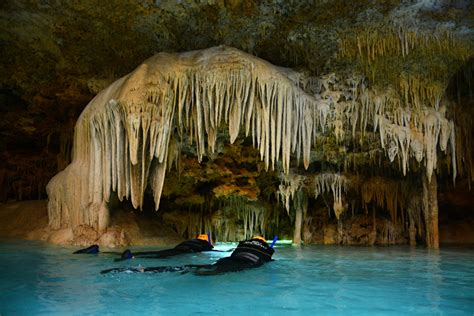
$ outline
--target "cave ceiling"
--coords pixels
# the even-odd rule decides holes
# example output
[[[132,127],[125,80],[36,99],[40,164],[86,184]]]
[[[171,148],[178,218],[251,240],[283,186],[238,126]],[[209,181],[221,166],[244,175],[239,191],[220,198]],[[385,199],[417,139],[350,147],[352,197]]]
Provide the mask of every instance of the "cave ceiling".
[[[0,139],[1,165],[0,178],[15,188],[15,178],[24,178],[31,186],[21,194],[40,197],[49,178],[69,163],[74,124],[87,103],[100,91],[117,79],[133,70],[145,60],[157,52],[180,52],[224,45],[234,47],[280,66],[293,68],[312,76],[321,76],[336,72],[342,75],[357,73],[366,78],[368,86],[381,89],[393,88],[401,94],[409,93],[405,86],[419,86],[420,95],[429,103],[434,95],[444,95],[454,77],[463,82],[472,74],[474,4],[470,1],[404,1],[390,0],[380,1],[358,0],[311,1],[171,0],[141,1],[125,0],[121,1],[5,0],[0,5],[1,76],[0,81]],[[261,189],[251,185],[259,176],[261,167],[254,152],[251,164],[244,156],[239,162],[220,157],[213,166],[206,160],[198,173],[192,170],[190,161],[182,168],[188,178],[204,177],[203,182],[215,182],[214,190],[216,195],[225,190],[239,190],[251,200]],[[338,165],[347,148],[330,139],[321,144],[322,151],[312,153],[312,161],[316,161],[309,170],[320,168],[324,164]],[[172,186],[187,185],[173,179],[163,194],[173,196]],[[407,42],[398,53],[392,52],[395,41]],[[1,199],[23,197],[11,191],[2,193]],[[461,89],[468,84],[458,83],[455,89],[461,96],[468,94]],[[372,140],[366,137],[364,148],[370,152]],[[226,151],[231,155],[243,149],[230,148]],[[199,197],[189,196],[196,204],[202,203]],[[193,153],[189,150],[183,162]],[[384,167],[390,173],[390,163]],[[240,164],[245,166],[233,172]]]

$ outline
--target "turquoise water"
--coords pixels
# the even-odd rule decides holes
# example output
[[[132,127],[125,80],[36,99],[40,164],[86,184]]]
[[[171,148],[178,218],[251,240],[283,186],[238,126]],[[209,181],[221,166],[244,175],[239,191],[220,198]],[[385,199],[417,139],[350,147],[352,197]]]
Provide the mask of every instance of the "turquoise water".
[[[171,259],[142,259],[114,264],[112,255],[72,255],[73,248],[58,247],[36,242],[16,241],[2,241],[0,247],[0,315],[81,315],[85,314],[154,315],[355,315],[371,314],[388,315],[474,315],[474,249],[449,247],[436,252],[420,248],[400,247],[369,248],[361,247],[338,247],[320,246],[297,248],[286,246],[277,247],[273,262],[257,269],[215,276],[197,276],[190,274],[169,273],[157,274],[118,274],[102,275],[98,273],[103,269],[114,267],[143,265],[148,266],[210,263],[230,253],[209,253],[191,254]],[[221,250],[229,245],[219,245]]]

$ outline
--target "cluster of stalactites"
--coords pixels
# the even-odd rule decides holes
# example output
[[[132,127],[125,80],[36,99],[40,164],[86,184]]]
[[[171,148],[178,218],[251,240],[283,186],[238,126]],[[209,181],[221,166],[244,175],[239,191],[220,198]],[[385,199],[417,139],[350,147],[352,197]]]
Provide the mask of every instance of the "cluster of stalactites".
[[[355,141],[357,136],[363,135],[371,131],[379,134],[382,148],[392,163],[398,156],[398,165],[405,176],[409,169],[411,157],[418,162],[424,161],[427,177],[431,180],[431,175],[437,166],[438,149],[446,153],[449,145],[450,149],[453,180],[456,176],[456,151],[454,122],[446,117],[446,107],[438,102],[435,107],[419,104],[415,106],[408,104],[394,91],[390,89],[382,92],[368,89],[363,79],[359,77],[354,77],[346,79],[339,78],[334,74],[330,74],[315,81],[309,89],[315,91],[320,103],[320,114],[328,124],[329,132],[339,143],[350,137]]]
[[[316,175],[310,179],[306,176],[289,173],[291,174],[281,176],[281,185],[280,183],[278,194],[288,213],[290,210],[290,201],[293,201],[294,204],[298,204],[300,200],[304,202],[304,199],[297,199],[297,194],[304,191],[304,192],[309,191],[313,194],[315,199],[322,194],[331,193],[333,197],[333,209],[335,214],[338,219],[345,209],[343,197],[349,186],[349,180],[343,175],[336,173],[321,173]],[[301,206],[295,205],[295,209]]]
[[[337,219],[339,219],[341,214],[343,213],[346,208],[343,203],[343,195],[347,190],[349,183],[348,179],[343,175],[336,173],[322,173],[315,176],[313,180],[314,186],[314,194],[315,198],[322,194],[331,192],[333,197],[333,209]]]
[[[364,178],[356,176],[349,177],[345,175],[337,173],[326,172],[311,176],[307,176],[292,174],[282,177],[280,187],[278,192],[289,211],[290,204],[290,200],[293,204],[297,203],[296,195],[300,192],[311,192],[315,199],[324,194],[330,194],[333,198],[333,210],[337,219],[340,219],[342,214],[348,209],[349,203],[345,201],[346,194],[350,190],[359,196],[363,207],[368,213],[368,206],[372,205],[381,209],[385,209],[389,211],[393,224],[405,223],[405,217],[407,213],[414,218],[418,219],[414,211],[419,211],[418,206],[413,204],[414,199],[410,196],[412,192],[410,188],[405,181],[400,181],[376,176]]]
[[[179,214],[165,213],[164,216],[168,222],[172,222],[176,228],[177,232],[185,238],[186,233],[190,236],[202,232],[206,232],[212,235],[215,241],[232,241],[248,239],[256,235],[260,235],[265,236],[269,229],[270,225],[274,225],[278,226],[278,216],[279,212],[265,207],[259,204],[238,196],[230,196],[224,199],[221,199],[216,203],[207,204],[199,211],[191,209],[187,212],[180,212]]]
[[[131,182],[129,190],[121,191],[122,187],[117,187],[119,198],[130,196],[135,207],[140,206],[147,183],[149,169],[152,158],[157,158],[157,168],[152,170],[152,181],[157,207],[163,179],[170,136],[175,127],[179,135],[186,133],[195,145],[198,160],[208,153],[214,153],[219,128],[225,123],[228,127],[231,144],[238,137],[241,127],[245,127],[245,136],[251,135],[254,145],[259,149],[261,158],[265,163],[267,168],[274,167],[276,161],[282,161],[283,169],[288,172],[291,154],[295,154],[298,158],[302,156],[305,166],[309,166],[309,155],[316,128],[325,124],[319,120],[320,107],[317,101],[298,87],[279,69],[250,56],[232,49],[225,49],[220,52],[223,61],[212,55],[208,67],[170,67],[172,71],[162,71],[158,81],[162,86],[138,87],[143,90],[144,98],[137,101],[134,92],[130,101],[126,94],[116,102],[112,100],[100,111],[94,114],[92,121],[97,133],[91,137],[103,145],[123,138],[124,152],[130,154],[123,162],[126,168],[128,164],[133,172],[125,184]],[[113,164],[110,173],[104,174],[105,181],[102,186],[104,194],[111,188],[115,191],[114,184],[122,178],[119,174],[115,177]],[[104,156],[119,157],[112,146],[100,148]],[[142,82],[144,75],[140,69],[130,77],[140,77],[134,81]],[[119,135],[121,123],[126,132]]]
[[[441,151],[446,152],[449,142],[451,149],[453,181],[456,176],[456,158],[455,154],[456,150],[454,125],[453,121],[446,119],[444,109],[439,110],[424,107],[422,113],[414,120],[409,119],[411,114],[409,110],[401,108],[399,112],[398,122],[394,122],[382,116],[377,116],[380,132],[381,142],[382,146],[387,152],[389,160],[393,162],[398,155],[399,159],[404,176],[409,168],[409,158],[413,157],[418,163],[425,159],[426,175],[429,180],[434,170],[437,166],[437,158],[438,146]]]
[[[431,112],[423,108],[422,112],[397,114],[396,99],[367,90],[362,79],[355,77],[344,81],[331,74],[312,82],[316,87],[304,83],[302,78],[290,78],[289,73],[262,60],[231,48],[218,47],[206,50],[180,54],[159,54],[152,57],[130,74],[118,80],[95,97],[81,115],[75,130],[74,155],[72,164],[50,181],[48,187],[50,220],[56,227],[68,222],[89,224],[94,227],[106,225],[107,220],[105,203],[109,201],[111,192],[116,192],[119,199],[130,199],[135,208],[141,208],[145,191],[148,185],[154,194],[156,208],[158,208],[169,154],[170,139],[175,135],[190,139],[195,145],[198,159],[214,151],[219,128],[228,125],[230,142],[234,142],[243,127],[245,136],[250,136],[267,168],[274,168],[276,162],[281,161],[284,173],[288,174],[292,154],[298,161],[302,158],[306,169],[310,162],[310,153],[318,135],[331,132],[340,142],[351,129],[354,139],[356,130],[365,132],[369,125],[380,131],[381,141],[392,161],[400,150],[403,160],[402,166],[406,171],[408,158],[411,154],[418,160],[426,158],[427,175],[436,167],[436,149],[437,143],[444,151],[447,137],[452,140],[453,125],[446,120],[442,111]],[[337,208],[341,209],[340,195],[335,191]],[[305,93],[299,86],[307,88],[312,94]]]
[[[303,187],[306,177],[304,176],[292,173],[284,174],[280,175],[281,181],[279,188],[277,193],[279,197],[284,205],[289,215],[290,209],[290,201],[294,199],[297,192]]]
[[[361,199],[366,211],[369,204],[372,203],[382,209],[387,209],[390,214],[392,222],[396,225],[398,221],[404,222],[402,217],[406,214],[404,212],[407,208],[407,195],[408,189],[404,182],[389,179],[380,177],[372,177],[364,180],[359,186]]]
[[[204,218],[204,227],[214,235],[217,241],[232,241],[245,239],[249,239],[257,234],[265,236],[269,224],[272,223],[278,224],[277,216],[271,216],[279,213],[265,208],[258,204],[241,197],[235,196],[230,196],[223,200],[218,211],[213,214],[210,218]]]
[[[357,56],[370,64],[380,57],[394,55],[398,55],[404,57],[409,55],[412,51],[421,50],[434,54],[439,53],[449,53],[456,52],[460,58],[467,59],[470,54],[469,50],[461,41],[457,39],[452,31],[445,29],[439,29],[430,33],[417,31],[415,28],[412,29],[401,26],[375,29],[366,29],[359,32],[350,33],[343,37],[340,46],[340,54],[345,57],[352,57]]]
[[[306,93],[279,68],[255,57],[231,48],[217,47],[206,50],[180,54],[158,54],[148,60],[133,72],[117,81],[96,96],[85,109],[76,125],[73,163],[50,182],[48,189],[50,217],[54,223],[63,222],[65,218],[78,217],[77,221],[97,226],[97,221],[77,214],[79,209],[91,212],[90,204],[102,204],[108,201],[112,191],[117,193],[119,199],[130,199],[136,209],[142,206],[145,189],[149,184],[154,194],[156,208],[158,208],[166,169],[170,139],[173,134],[184,135],[194,143],[199,161],[205,153],[214,152],[218,130],[224,125],[228,126],[230,142],[234,142],[243,127],[247,136],[251,136],[266,166],[274,168],[276,161],[281,161],[284,170],[288,173],[291,153],[302,158],[305,166],[309,165],[310,150],[317,130],[325,126],[319,103],[312,95]]]

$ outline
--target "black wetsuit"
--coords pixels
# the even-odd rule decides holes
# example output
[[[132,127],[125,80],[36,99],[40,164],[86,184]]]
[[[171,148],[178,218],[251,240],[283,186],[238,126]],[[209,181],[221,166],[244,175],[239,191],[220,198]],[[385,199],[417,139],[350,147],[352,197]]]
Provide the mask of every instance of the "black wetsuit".
[[[183,242],[171,249],[167,249],[158,251],[151,251],[139,252],[133,253],[128,249],[121,253],[117,252],[99,252],[99,245],[93,245],[89,247],[74,252],[74,254],[96,254],[100,253],[113,254],[120,255],[120,258],[115,259],[115,261],[120,261],[130,259],[134,257],[147,258],[165,258],[178,255],[189,253],[199,252],[206,251],[212,251],[214,247],[212,244],[207,241],[199,239],[191,239]]]
[[[150,258],[165,258],[182,254],[200,252],[213,250],[214,246],[207,241],[199,239],[191,239],[183,242],[171,249],[168,249],[157,251],[140,252],[132,253],[126,250],[122,255],[117,261],[125,259],[130,259],[131,257]]]
[[[92,245],[86,248],[75,251],[73,254],[95,254],[99,253],[99,246],[95,244],[96,245]]]
[[[199,275],[212,275],[230,272],[234,272],[252,268],[258,267],[272,260],[272,256],[274,252],[274,249],[270,247],[267,243],[259,239],[251,239],[240,242],[236,249],[233,252],[230,257],[221,258],[215,263],[211,265],[197,266],[193,272]]]
[[[197,275],[214,275],[229,272],[234,272],[258,267],[271,260],[274,250],[264,241],[257,239],[252,239],[240,242],[238,246],[229,257],[221,258],[215,264],[201,265],[169,266],[148,267],[130,268],[114,268],[101,271],[101,274],[123,272],[134,273],[138,272],[139,273],[149,272],[153,273],[174,272],[192,272]]]

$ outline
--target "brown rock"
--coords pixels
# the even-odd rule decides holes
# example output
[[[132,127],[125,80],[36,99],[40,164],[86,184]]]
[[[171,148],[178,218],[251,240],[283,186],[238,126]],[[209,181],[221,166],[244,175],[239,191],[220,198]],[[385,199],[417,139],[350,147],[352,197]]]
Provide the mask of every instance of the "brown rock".
[[[48,242],[55,244],[65,245],[69,244],[73,244],[74,240],[74,236],[73,231],[70,227],[65,229],[58,230],[50,233],[48,238],[47,239]]]

